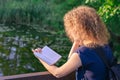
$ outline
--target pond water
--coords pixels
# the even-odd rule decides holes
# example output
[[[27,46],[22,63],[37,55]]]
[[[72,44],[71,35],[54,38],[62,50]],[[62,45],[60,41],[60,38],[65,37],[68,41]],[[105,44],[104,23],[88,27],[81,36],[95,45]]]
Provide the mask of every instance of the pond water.
[[[32,48],[41,47],[45,46],[46,45],[50,46],[52,48],[63,56],[62,60],[59,61],[56,65],[60,66],[61,64],[65,62],[67,57],[67,53],[69,52],[70,46],[71,44],[70,43],[65,37],[64,33],[61,34],[51,29],[44,27],[39,27],[27,26],[21,25],[23,26],[18,25],[12,26],[0,25],[0,76],[5,76],[10,75],[21,74],[25,73],[38,72],[45,71],[45,69],[35,57],[32,53],[31,50]]]

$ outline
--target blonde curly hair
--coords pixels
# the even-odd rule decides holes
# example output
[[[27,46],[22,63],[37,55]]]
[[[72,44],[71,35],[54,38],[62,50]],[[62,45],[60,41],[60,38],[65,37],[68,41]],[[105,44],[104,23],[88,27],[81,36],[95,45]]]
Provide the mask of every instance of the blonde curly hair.
[[[102,20],[101,20],[99,16],[96,12],[96,10],[90,7],[86,6],[80,6],[78,7],[73,9],[67,13],[65,14],[64,18],[64,22],[65,30],[67,35],[73,43],[74,41],[74,39],[81,41],[87,40],[91,40],[93,44],[94,43],[99,44],[99,45],[103,45],[108,44],[108,39],[109,41],[110,36],[106,27]]]

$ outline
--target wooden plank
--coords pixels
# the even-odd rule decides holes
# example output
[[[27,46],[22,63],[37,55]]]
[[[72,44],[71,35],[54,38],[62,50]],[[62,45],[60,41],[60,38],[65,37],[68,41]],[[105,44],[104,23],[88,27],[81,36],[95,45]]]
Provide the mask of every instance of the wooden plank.
[[[74,72],[66,76],[61,78],[57,78],[52,75],[48,72],[47,71],[45,72],[38,72],[34,73],[22,74],[18,75],[6,76],[0,77],[0,80],[75,80],[75,76]]]

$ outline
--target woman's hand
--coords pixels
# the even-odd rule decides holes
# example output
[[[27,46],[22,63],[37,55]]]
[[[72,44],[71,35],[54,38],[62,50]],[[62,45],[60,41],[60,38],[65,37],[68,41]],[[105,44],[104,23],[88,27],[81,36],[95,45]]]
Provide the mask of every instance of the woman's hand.
[[[42,51],[42,49],[40,48],[35,48],[37,49],[32,49],[33,54],[35,52],[41,53]]]
[[[75,40],[73,44],[69,54],[68,57],[69,58],[70,58],[74,51],[79,47],[80,43],[80,41],[79,40]]]

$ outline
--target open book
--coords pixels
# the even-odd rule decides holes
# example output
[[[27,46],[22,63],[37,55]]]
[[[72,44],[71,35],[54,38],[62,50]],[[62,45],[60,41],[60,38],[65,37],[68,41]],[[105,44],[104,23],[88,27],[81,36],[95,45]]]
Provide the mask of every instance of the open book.
[[[61,55],[60,55],[53,50],[47,46],[45,46],[44,48],[43,46],[41,53],[35,52],[34,54],[37,58],[42,60],[48,64],[51,65],[56,63],[61,57]]]

